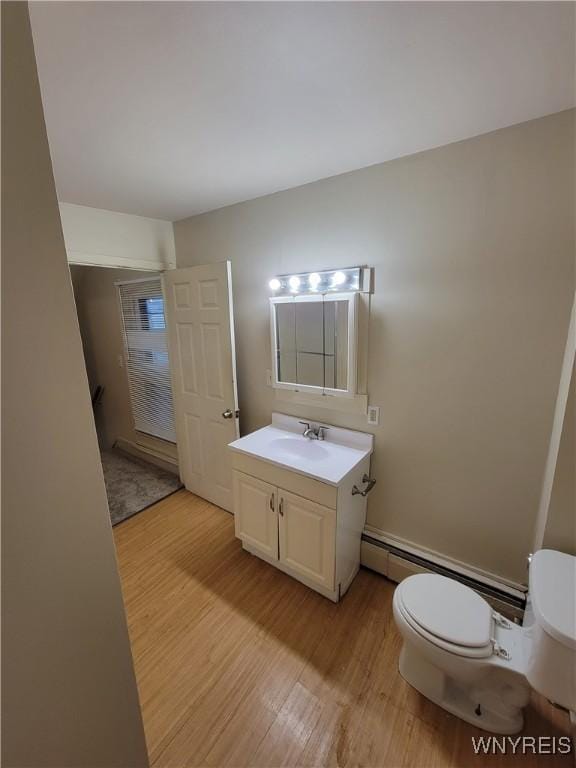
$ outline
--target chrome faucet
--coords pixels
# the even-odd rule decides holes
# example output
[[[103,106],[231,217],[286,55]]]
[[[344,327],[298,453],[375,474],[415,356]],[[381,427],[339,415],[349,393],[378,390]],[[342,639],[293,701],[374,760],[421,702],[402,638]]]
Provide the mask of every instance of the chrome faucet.
[[[303,436],[311,440],[316,440],[323,441],[325,438],[325,433],[329,428],[322,425],[315,427],[311,427],[309,423],[303,421],[299,421],[305,428],[303,432]]]

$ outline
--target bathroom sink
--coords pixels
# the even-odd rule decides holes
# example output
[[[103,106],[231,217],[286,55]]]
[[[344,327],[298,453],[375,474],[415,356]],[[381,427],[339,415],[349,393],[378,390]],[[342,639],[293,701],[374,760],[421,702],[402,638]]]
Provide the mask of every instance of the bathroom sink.
[[[230,450],[297,472],[325,483],[337,486],[364,458],[372,453],[373,445],[373,435],[332,426],[326,430],[326,438],[322,441],[304,438],[302,423],[295,417],[274,413],[270,425],[245,436],[229,444]]]
[[[271,440],[269,444],[272,457],[277,452],[290,458],[300,458],[314,462],[324,460],[330,455],[329,450],[323,447],[322,441],[312,440],[303,437],[301,438],[283,437]]]

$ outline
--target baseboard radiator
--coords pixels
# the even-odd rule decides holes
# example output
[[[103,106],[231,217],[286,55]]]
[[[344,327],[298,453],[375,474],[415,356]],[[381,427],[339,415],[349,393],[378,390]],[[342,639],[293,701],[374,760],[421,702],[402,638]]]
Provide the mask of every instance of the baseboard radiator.
[[[424,552],[419,554],[373,536],[370,532],[363,532],[361,560],[362,565],[385,576],[392,581],[399,582],[405,578],[416,573],[434,573],[454,579],[471,588],[483,597],[498,611],[515,620],[521,620],[526,605],[526,592],[521,589],[513,588],[503,584],[500,586],[490,579],[483,579],[452,566],[448,563],[444,564],[427,558]]]

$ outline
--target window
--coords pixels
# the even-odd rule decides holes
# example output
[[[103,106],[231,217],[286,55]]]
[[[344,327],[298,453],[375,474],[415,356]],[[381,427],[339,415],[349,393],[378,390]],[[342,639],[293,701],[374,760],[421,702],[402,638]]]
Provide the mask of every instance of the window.
[[[164,307],[160,277],[117,283],[124,334],[124,349],[134,425],[135,430],[173,442],[176,442]]]
[[[163,298],[158,297],[156,298],[139,298],[139,306],[142,323],[142,328],[149,330],[165,330],[164,305]]]

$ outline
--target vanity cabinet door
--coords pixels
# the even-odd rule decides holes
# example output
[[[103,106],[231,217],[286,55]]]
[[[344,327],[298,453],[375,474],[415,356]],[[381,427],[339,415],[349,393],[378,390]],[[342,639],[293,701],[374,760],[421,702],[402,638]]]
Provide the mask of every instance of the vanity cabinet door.
[[[277,503],[278,493],[276,487],[238,471],[233,472],[234,493],[235,535],[252,548],[261,552],[269,557],[278,559],[278,524]]]
[[[278,510],[280,561],[306,579],[330,590],[334,589],[336,526],[336,511],[282,490],[279,490]]]

